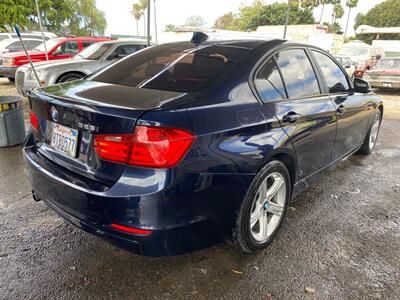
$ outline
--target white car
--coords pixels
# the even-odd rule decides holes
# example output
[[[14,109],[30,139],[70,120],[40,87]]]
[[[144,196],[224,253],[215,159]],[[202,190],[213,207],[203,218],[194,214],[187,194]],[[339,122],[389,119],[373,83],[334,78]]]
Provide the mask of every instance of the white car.
[[[41,32],[33,32],[29,33],[21,33],[21,36],[23,39],[28,38],[42,39],[42,35]],[[7,39],[18,38],[17,34],[15,33],[0,33],[0,41]],[[54,33],[46,32],[43,33],[45,40],[51,39],[57,37]]]
[[[93,44],[70,59],[46,61],[33,63],[40,81],[41,86],[45,86],[80,79],[92,73],[113,63],[122,58],[146,47],[146,40],[125,39],[127,40],[112,40]],[[15,83],[18,92],[23,95],[26,95],[28,90],[40,86],[30,65],[26,64],[19,67],[16,71]]]
[[[0,54],[17,51],[22,51],[23,47],[19,38],[12,38],[10,39],[5,39],[1,41],[0,42]],[[32,38],[23,38],[23,42],[27,50],[31,50],[43,43],[42,39]]]

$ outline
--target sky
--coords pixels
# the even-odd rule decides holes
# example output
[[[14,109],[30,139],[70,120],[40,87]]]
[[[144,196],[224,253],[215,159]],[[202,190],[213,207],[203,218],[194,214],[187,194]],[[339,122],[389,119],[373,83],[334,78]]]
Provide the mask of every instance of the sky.
[[[157,23],[158,31],[162,31],[166,24],[183,25],[187,17],[191,15],[200,15],[207,23],[207,27],[212,27],[216,19],[220,16],[228,12],[238,12],[241,4],[250,5],[254,0],[160,0],[156,0]],[[107,25],[106,34],[123,34],[136,35],[136,22],[131,14],[132,6],[138,0],[97,0],[97,7],[106,13]],[[353,26],[355,18],[358,12],[365,13],[370,9],[385,0],[359,0],[358,7],[351,12],[348,34],[354,34]],[[326,7],[323,20],[331,21],[331,8]],[[341,19],[343,31],[344,30],[347,16],[347,7],[345,7],[345,0],[342,0],[345,11],[345,16]],[[314,10],[315,19],[319,20],[320,8]],[[287,1],[268,0],[264,0],[264,3],[269,4],[276,2],[285,2]],[[143,34],[143,19],[139,24],[139,34]],[[154,23],[152,23],[153,30],[154,32]],[[152,0],[151,4],[155,3]]]

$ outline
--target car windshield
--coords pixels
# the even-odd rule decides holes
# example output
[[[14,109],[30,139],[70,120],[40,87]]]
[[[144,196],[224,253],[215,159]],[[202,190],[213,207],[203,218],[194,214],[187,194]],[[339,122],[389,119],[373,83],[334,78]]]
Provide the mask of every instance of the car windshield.
[[[47,41],[46,42],[41,44],[32,50],[34,50],[44,52],[45,52],[45,43],[46,45],[47,51],[49,51],[53,49],[60,41],[60,39],[51,39]]]
[[[341,55],[351,56],[362,57],[366,57],[368,56],[369,48],[363,47],[345,47],[338,53]]]
[[[77,58],[82,58],[90,60],[96,60],[100,59],[105,52],[114,44],[110,43],[104,43],[106,44],[100,43],[96,43],[91,45],[85,49],[80,53],[79,53],[74,57]]]
[[[173,45],[160,45],[148,48],[124,59],[107,69],[92,77],[91,80],[108,83],[152,89],[181,92],[190,92],[197,91],[208,88],[230,70],[248,50],[247,48],[224,45],[203,45],[197,46],[191,43],[180,43]]]
[[[379,60],[375,67],[377,68],[394,69],[400,69],[400,58],[397,58],[393,59],[383,59]]]
[[[5,40],[0,41],[0,49],[7,49],[7,48],[12,42],[13,41],[9,39],[5,39]]]

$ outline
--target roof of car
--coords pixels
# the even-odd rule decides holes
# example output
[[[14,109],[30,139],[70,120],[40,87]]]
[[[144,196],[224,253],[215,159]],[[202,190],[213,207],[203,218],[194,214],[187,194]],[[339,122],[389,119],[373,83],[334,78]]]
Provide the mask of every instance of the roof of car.
[[[99,44],[120,44],[133,43],[142,45],[146,45],[148,43],[144,40],[140,39],[133,39],[126,38],[122,39],[111,40],[99,42]]]
[[[162,45],[174,44],[178,44],[185,45],[183,44],[192,45],[207,45],[226,46],[244,48],[246,48],[250,50],[262,45],[268,44],[279,39],[264,39],[258,38],[260,39],[252,38],[245,38],[241,39],[226,39],[228,40],[220,39],[209,39],[203,42],[199,43],[194,43],[190,41],[175,42],[171,43],[161,44]]]

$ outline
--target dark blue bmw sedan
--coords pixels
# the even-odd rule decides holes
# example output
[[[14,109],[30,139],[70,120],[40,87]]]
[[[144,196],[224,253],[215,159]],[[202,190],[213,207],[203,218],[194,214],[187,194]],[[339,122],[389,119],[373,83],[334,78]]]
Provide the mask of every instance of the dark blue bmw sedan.
[[[166,44],[150,47],[125,58],[88,78],[34,90],[29,94],[31,127],[24,148],[27,175],[31,181],[34,200],[42,200],[64,218],[81,228],[137,253],[150,256],[173,255],[207,247],[224,239],[232,239],[240,250],[252,253],[264,248],[273,240],[282,222],[289,202],[313,177],[357,151],[371,154],[376,142],[383,113],[383,102],[372,93],[367,82],[357,78],[353,83],[340,65],[328,54],[319,48],[276,39],[211,41],[201,34],[191,41]]]

